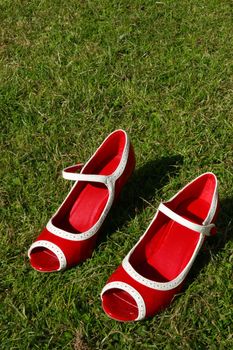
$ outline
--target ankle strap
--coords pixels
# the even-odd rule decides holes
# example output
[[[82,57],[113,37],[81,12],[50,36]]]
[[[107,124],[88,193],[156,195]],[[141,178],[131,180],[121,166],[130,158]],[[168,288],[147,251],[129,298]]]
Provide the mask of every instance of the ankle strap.
[[[158,208],[158,210],[167,216],[171,219],[184,226],[192,230],[200,233],[204,235],[209,236],[211,235],[211,231],[215,226],[216,225],[212,223],[207,225],[202,225],[196,224],[188,220],[177,214],[170,209],[162,203],[161,203]]]
[[[68,167],[63,170],[62,173],[63,178],[68,180],[77,181],[97,182],[107,184],[109,176],[102,175],[98,175],[78,173],[75,171],[79,171],[82,169],[83,165],[84,164],[80,163],[79,164]]]

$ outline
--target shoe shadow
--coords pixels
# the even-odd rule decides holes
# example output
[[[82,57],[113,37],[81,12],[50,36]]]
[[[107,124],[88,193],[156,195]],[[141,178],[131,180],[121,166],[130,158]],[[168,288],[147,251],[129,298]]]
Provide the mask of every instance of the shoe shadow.
[[[210,237],[208,237],[193,266],[189,274],[185,284],[185,289],[196,279],[202,269],[210,262],[211,258],[222,250],[225,246],[228,241],[233,240],[233,223],[232,219],[233,205],[233,198],[226,198],[222,200],[220,198],[220,209],[216,224],[217,230],[217,235]]]
[[[105,241],[107,237],[120,228],[142,211],[145,206],[145,202],[149,201],[154,197],[155,193],[161,189],[168,181],[169,177],[178,174],[179,169],[183,162],[183,157],[179,155],[161,158],[158,160],[152,160],[148,162],[143,166],[136,170],[129,181],[125,186],[117,203],[112,210],[105,223],[103,231],[99,240],[99,243]]]

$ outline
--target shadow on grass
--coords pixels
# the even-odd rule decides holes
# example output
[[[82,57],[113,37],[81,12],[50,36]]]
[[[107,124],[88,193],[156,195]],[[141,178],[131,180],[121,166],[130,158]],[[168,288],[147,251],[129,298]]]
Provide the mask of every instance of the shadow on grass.
[[[131,178],[122,191],[120,198],[116,205],[112,210],[107,220],[106,220],[102,234],[99,240],[99,243],[105,241],[106,237],[124,225],[130,220],[142,211],[145,205],[145,202],[149,201],[154,197],[155,193],[161,189],[168,181],[169,177],[178,174],[179,169],[183,162],[183,157],[179,155],[174,155],[176,156],[165,157],[147,162],[145,165],[136,170]]]
[[[207,239],[193,266],[188,276],[187,280],[185,284],[185,289],[195,280],[200,272],[210,261],[212,256],[216,254],[221,251],[229,240],[233,240],[233,225],[232,221],[233,203],[233,198],[226,198],[222,200],[220,198],[220,209],[216,224],[217,229],[217,233],[215,236],[209,237]]]

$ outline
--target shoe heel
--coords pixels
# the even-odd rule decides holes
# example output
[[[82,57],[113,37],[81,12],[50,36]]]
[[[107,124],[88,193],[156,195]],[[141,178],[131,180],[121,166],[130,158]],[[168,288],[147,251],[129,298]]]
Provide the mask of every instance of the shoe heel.
[[[212,222],[216,222],[220,209],[219,198],[218,196],[218,201],[217,206]],[[215,225],[215,228],[214,226],[210,232],[211,236],[215,236],[217,233],[217,228]]]
[[[124,171],[120,177],[116,182],[115,193],[114,204],[116,204],[116,203],[119,199],[122,187],[125,185],[131,176],[135,168],[136,162],[134,149],[131,143],[130,145],[129,154],[128,158],[128,162]]]

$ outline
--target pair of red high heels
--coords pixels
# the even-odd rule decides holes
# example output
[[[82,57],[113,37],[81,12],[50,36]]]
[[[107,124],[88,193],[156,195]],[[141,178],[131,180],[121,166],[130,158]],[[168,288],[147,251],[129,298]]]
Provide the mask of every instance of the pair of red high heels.
[[[110,317],[120,321],[128,321],[139,320],[153,315],[170,304],[173,298],[181,289],[187,275],[206,237],[215,233],[215,222],[218,210],[218,196],[216,176],[212,173],[204,173],[186,186],[168,201],[160,204],[154,218],[146,231],[124,259],[122,263],[110,277],[102,291],[101,296],[103,309]],[[84,166],[80,164],[63,169],[63,178],[75,181],[74,185],[65,200],[36,240],[31,246],[28,253],[32,267],[37,270],[43,272],[61,271],[69,267],[74,266],[90,257],[95,246],[98,234],[109,211],[135,167],[135,159],[133,147],[125,131],[117,130],[108,136],[90,159]]]

